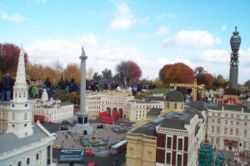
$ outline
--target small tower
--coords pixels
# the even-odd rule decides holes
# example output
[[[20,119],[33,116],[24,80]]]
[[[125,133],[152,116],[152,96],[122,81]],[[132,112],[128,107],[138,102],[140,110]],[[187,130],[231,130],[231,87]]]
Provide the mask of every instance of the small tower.
[[[42,94],[42,98],[41,96],[42,101],[46,102],[47,101],[49,100],[48,94],[45,88],[44,87]]]
[[[238,53],[240,46],[241,42],[241,38],[238,31],[237,32],[237,27],[235,27],[235,31],[234,31],[232,36],[231,37],[230,41],[231,47],[232,53],[231,51],[230,68],[229,85],[230,89],[231,88],[237,89],[238,87],[238,67],[239,63],[238,56],[239,55]]]
[[[10,101],[10,109],[8,112],[8,125],[6,133],[14,133],[18,138],[22,138],[28,136],[33,135],[32,124],[33,119],[32,112],[29,101],[28,100],[28,86],[26,80],[25,64],[24,57],[24,51],[22,45],[21,47],[19,57],[18,65],[17,68],[16,79],[15,84],[13,88],[13,100]]]

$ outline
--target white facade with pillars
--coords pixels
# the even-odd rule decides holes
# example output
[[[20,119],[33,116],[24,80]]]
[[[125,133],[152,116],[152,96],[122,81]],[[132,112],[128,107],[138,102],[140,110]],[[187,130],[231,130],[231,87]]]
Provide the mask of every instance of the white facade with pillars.
[[[147,102],[142,100],[132,100],[128,102],[128,107],[127,116],[130,121],[134,122],[140,120],[146,120],[147,118],[147,113],[148,113],[150,109],[155,108],[159,108],[164,109],[164,103],[161,101],[151,101]]]
[[[222,107],[222,110],[217,110],[209,109],[208,114],[208,120],[207,131],[209,140],[217,149],[221,149],[235,151],[250,150],[250,113],[248,112],[244,112],[244,110],[240,111],[226,110]],[[231,146],[225,143],[225,140],[229,140],[237,142],[237,144],[235,148],[232,144]]]
[[[160,101],[153,101],[147,102],[143,100],[135,100],[133,96],[129,95],[126,93],[123,94],[118,92],[118,93],[114,91],[113,92],[105,93],[91,94],[87,95],[87,109],[89,117],[89,118],[94,119],[98,118],[100,112],[105,111],[109,108],[112,110],[115,109],[119,112],[121,109],[122,111],[122,117],[127,119],[131,121],[146,120],[146,115],[148,111],[152,108],[164,108],[164,103]]]
[[[129,109],[128,102],[129,100],[133,100],[134,98],[132,95],[128,96],[125,94],[118,93],[114,92],[111,92],[107,93],[94,93],[87,95],[87,100],[86,98],[87,106],[87,111],[89,115],[89,118],[94,119],[98,118],[99,114],[99,112],[106,111],[107,107],[108,108],[112,109],[116,108],[118,112],[120,108],[121,109],[123,110],[123,117],[127,117],[128,107]]]

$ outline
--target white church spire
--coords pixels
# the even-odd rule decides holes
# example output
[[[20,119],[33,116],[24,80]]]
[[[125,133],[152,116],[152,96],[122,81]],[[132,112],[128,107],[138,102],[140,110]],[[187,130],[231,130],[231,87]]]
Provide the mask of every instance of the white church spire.
[[[18,63],[15,84],[13,88],[13,100],[10,101],[10,108],[8,112],[8,124],[6,133],[14,133],[18,138],[22,138],[28,136],[33,135],[32,123],[33,121],[33,116],[32,112],[28,98],[28,86],[26,80],[25,64],[24,57],[24,51],[22,46],[21,46]]]
[[[28,100],[28,88],[26,80],[25,64],[24,53],[23,46],[21,46],[20,51],[18,63],[16,75],[16,79],[15,84],[13,90],[13,100],[19,102],[24,102]]]

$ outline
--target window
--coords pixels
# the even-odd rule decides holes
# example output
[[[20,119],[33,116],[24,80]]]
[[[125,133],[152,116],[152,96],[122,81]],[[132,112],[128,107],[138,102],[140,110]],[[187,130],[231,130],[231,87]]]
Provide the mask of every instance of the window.
[[[178,150],[182,150],[183,148],[182,149],[183,143],[183,139],[180,139],[179,137],[178,142]]]
[[[152,157],[152,152],[150,151],[147,152],[148,159],[151,159]]]
[[[214,119],[212,119],[212,123],[214,123]]]
[[[133,148],[130,148],[129,151],[130,151],[130,155],[133,156]]]
[[[244,122],[244,126],[247,126],[247,122]]]
[[[236,125],[239,125],[239,122],[237,120]]]
[[[236,136],[239,136],[239,129],[236,129]]]
[[[231,125],[233,125],[233,121],[231,121]]]
[[[227,128],[224,129],[224,134],[227,134]]]
[[[217,119],[217,123],[220,123],[220,119]]]
[[[27,112],[25,112],[24,116],[24,120],[27,120]]]
[[[12,113],[12,120],[15,120],[15,113]]]
[[[245,128],[244,133],[244,137],[247,137],[247,130]]]
[[[36,156],[36,160],[40,159],[39,158],[39,154],[37,152]]]
[[[226,125],[228,123],[226,119],[225,122]]]
[[[212,126],[212,133],[214,133],[214,126]]]
[[[167,164],[171,164],[171,153],[167,153],[166,158],[166,162]]]
[[[217,133],[219,133],[219,127],[217,127]]]
[[[18,163],[18,166],[21,166],[22,165],[20,160]]]
[[[174,109],[177,109],[177,103],[174,104]]]
[[[178,154],[177,157],[177,166],[182,166],[182,155]]]
[[[230,131],[230,135],[233,135],[233,129],[231,127]]]
[[[30,163],[30,158],[27,158],[26,163],[28,166]]]
[[[169,108],[169,101],[167,104],[167,108]]]
[[[171,148],[172,141],[171,137],[167,137],[167,148]]]
[[[246,148],[246,142],[243,142],[243,148]]]

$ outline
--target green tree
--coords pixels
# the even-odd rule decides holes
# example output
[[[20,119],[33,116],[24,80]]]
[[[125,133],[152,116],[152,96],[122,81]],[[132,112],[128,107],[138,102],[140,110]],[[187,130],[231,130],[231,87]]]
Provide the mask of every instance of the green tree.
[[[250,88],[250,80],[247,80],[244,84],[249,90]]]
[[[225,88],[227,86],[228,82],[220,73],[219,76],[218,74],[214,81],[213,86],[215,88]]]
[[[113,75],[111,70],[109,69],[104,69],[102,72],[102,77],[106,79],[112,79]]]
[[[95,72],[93,78],[94,80],[98,82],[99,80],[100,82],[101,76],[98,72],[97,72]]]
[[[199,66],[194,69],[195,74],[200,74],[206,72],[203,67]]]

